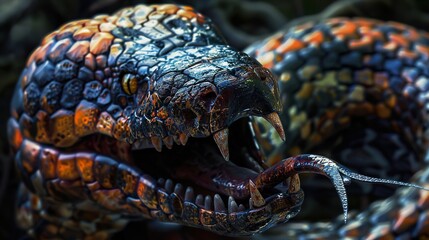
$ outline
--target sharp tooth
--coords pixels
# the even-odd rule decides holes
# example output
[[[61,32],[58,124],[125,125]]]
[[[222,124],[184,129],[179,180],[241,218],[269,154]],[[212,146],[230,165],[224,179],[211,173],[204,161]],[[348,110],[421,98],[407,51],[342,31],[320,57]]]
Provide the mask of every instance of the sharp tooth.
[[[185,146],[188,140],[188,136],[184,133],[181,133],[179,137],[179,139],[182,145]]]
[[[226,161],[229,161],[229,157],[228,140],[228,130],[226,127],[226,129],[219,131],[213,134],[213,137],[222,155]]]
[[[157,151],[160,152],[162,151],[162,142],[160,138],[155,136],[152,136],[151,139],[152,144]]]
[[[171,179],[167,179],[165,185],[165,189],[169,194],[173,192],[173,188],[174,184],[172,180]]]
[[[183,211],[183,205],[182,201],[179,196],[175,193],[172,193],[170,196],[170,206],[172,206],[173,210],[173,212],[174,216],[179,217],[182,215]]]
[[[224,203],[219,194],[215,194],[214,197],[214,208],[215,212],[225,212],[226,210]]]
[[[262,117],[265,119],[275,128],[279,135],[282,140],[285,141],[285,135],[284,131],[279,115],[275,112],[274,112],[264,116]]]
[[[159,178],[158,181],[158,185],[163,186],[165,185],[165,179],[163,178]]]
[[[185,201],[189,202],[193,202],[194,198],[195,198],[194,193],[194,191],[192,187],[187,187],[185,194]]]
[[[137,141],[133,143],[132,146],[132,150],[138,150],[142,148],[142,146],[141,141]]]
[[[178,145],[181,145],[179,138],[179,136],[173,136],[173,138],[174,142]]]
[[[245,206],[242,204],[241,203],[238,207],[238,211],[241,212],[245,211]]]
[[[288,192],[291,193],[295,193],[299,191],[300,189],[300,180],[298,174],[295,174],[287,179],[286,180],[286,184],[288,188]]]
[[[203,207],[204,205],[204,198],[202,194],[198,194],[200,195],[197,195],[195,202],[198,206]]]
[[[183,198],[184,193],[184,189],[182,185],[179,183],[177,183],[174,189],[174,192],[179,196]]]
[[[164,138],[163,141],[165,145],[168,149],[172,149],[173,143],[173,138],[172,136],[168,136]]]
[[[265,200],[261,194],[253,181],[249,179],[249,189],[252,201],[251,200],[252,205],[256,207],[260,207],[264,205],[265,205]]]
[[[207,195],[205,198],[204,204],[204,208],[208,210],[212,210],[212,199],[210,195]]]
[[[228,212],[230,213],[237,212],[238,210],[238,206],[233,197],[231,196],[229,196],[228,201]]]

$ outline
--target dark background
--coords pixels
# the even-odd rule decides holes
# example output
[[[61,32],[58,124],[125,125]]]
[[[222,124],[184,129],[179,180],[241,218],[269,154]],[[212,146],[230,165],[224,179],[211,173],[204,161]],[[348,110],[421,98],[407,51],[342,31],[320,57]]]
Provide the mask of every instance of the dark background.
[[[159,1],[112,0],[0,0],[0,133],[0,239],[17,239],[20,233],[15,227],[14,220],[14,203],[18,180],[13,167],[6,136],[6,124],[9,113],[9,103],[14,86],[25,63],[26,59],[39,43],[43,37],[63,24],[72,20],[91,17],[100,13],[110,14],[123,7],[143,3],[159,3]],[[180,1],[164,1],[192,6],[203,14],[211,18],[217,24],[227,40],[231,45],[239,49],[243,49],[251,43],[269,35],[278,30],[312,18],[316,19],[337,16],[362,16],[406,23],[424,30],[429,29],[429,1],[425,0],[416,1],[408,0],[356,0],[352,1],[316,0],[282,0],[249,1],[227,0],[201,0],[195,1],[184,0]]]

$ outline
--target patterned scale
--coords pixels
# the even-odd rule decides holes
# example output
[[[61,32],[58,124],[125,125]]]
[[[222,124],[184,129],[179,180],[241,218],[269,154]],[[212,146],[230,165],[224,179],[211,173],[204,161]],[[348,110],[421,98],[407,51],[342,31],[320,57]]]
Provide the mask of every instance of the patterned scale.
[[[373,176],[407,179],[416,171],[423,168],[425,154],[428,147],[427,122],[429,79],[429,33],[398,23],[359,18],[334,18],[292,27],[284,32],[280,32],[249,47],[247,51],[278,76],[283,106],[281,117],[286,133],[287,141],[282,143],[262,118],[254,124],[263,148],[272,164],[288,156],[309,152],[317,152],[336,160],[351,168]],[[413,189],[400,189],[395,195],[387,200],[370,205],[369,210],[356,216],[345,227],[340,219],[333,223],[321,224],[300,223],[289,225],[280,237],[300,236],[320,239],[338,237],[362,237],[366,239],[391,239],[399,236],[407,238],[429,232],[427,217],[427,192]],[[321,190],[322,184],[311,176],[306,179],[301,177],[303,188],[313,189],[306,191],[306,200],[315,199],[302,207],[308,219],[316,211],[319,216],[332,218],[338,204],[332,203],[330,189]],[[394,189],[381,186],[358,185],[354,188],[355,194],[359,193],[363,196],[354,202],[354,207],[369,207],[366,201],[391,195]],[[422,172],[413,179],[422,184],[427,183],[427,173]]]
[[[286,35],[280,33],[258,45],[253,53],[266,66],[279,75],[285,111],[283,117],[289,139],[284,145],[263,122],[255,125],[263,149],[269,156],[272,167],[264,169],[259,146],[253,142],[252,130],[244,117],[264,116],[283,137],[283,130],[277,113],[280,109],[280,99],[275,77],[253,58],[228,46],[211,22],[190,8],[166,4],[125,8],[111,16],[103,15],[66,24],[44,38],[40,46],[31,55],[15,89],[8,126],[9,141],[16,154],[16,164],[23,181],[19,197],[17,219],[29,235],[38,238],[107,239],[133,219],[151,219],[178,223],[223,235],[246,236],[261,232],[286,221],[298,214],[303,198],[298,174],[305,172],[319,173],[329,177],[339,195],[345,215],[348,208],[344,185],[351,177],[361,181],[378,182],[418,187],[410,184],[368,177],[346,170],[328,158],[316,155],[295,155],[309,151],[335,158],[350,166],[363,167],[369,174],[392,178],[391,173],[398,172],[398,177],[408,177],[419,165],[426,149],[425,124],[426,93],[429,88],[427,64],[429,51],[427,34],[400,24],[363,20],[332,19],[320,24],[309,24],[298,27]],[[300,224],[292,234],[303,228],[311,229],[314,233],[336,227],[342,235],[366,234],[365,230],[389,234],[419,234],[425,226],[425,208],[428,194],[406,188],[400,201],[386,204],[386,225],[372,226],[370,216],[384,216],[379,208],[371,207],[371,212],[359,215],[364,221],[343,227],[338,223],[323,225]],[[396,212],[392,204],[403,207]],[[278,164],[277,160],[294,155]],[[426,179],[424,172],[419,179]]]

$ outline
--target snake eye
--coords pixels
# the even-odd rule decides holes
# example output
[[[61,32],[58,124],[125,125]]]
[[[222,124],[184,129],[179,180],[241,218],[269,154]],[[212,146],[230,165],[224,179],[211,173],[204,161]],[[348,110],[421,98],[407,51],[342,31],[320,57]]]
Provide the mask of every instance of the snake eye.
[[[123,89],[126,94],[131,95],[135,93],[136,93],[138,85],[138,80],[136,76],[132,74],[126,74],[122,76],[121,84]]]

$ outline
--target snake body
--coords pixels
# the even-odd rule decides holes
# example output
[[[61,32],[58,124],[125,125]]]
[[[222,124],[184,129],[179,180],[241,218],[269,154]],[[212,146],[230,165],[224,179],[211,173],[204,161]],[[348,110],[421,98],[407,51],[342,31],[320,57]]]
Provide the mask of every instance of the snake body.
[[[282,115],[288,140],[282,144],[262,120],[255,123],[261,145],[274,163],[280,159],[305,152],[319,152],[367,174],[382,177],[395,177],[405,179],[418,170],[424,168],[424,158],[428,148],[427,119],[429,80],[428,64],[429,56],[429,37],[428,33],[400,23],[361,18],[334,18],[302,24],[292,27],[286,31],[280,32],[249,47],[247,51],[278,76],[284,111]],[[373,204],[370,209],[359,215],[347,225],[335,223],[320,227],[302,224],[291,237],[304,237],[310,233],[312,237],[323,239],[342,238],[346,237],[366,239],[391,238],[397,237],[407,239],[413,237],[424,236],[427,232],[426,218],[427,210],[425,197],[427,193],[412,189],[402,189],[393,198]],[[377,187],[364,190],[366,195],[380,196],[393,190]],[[419,184],[427,184],[427,177],[423,171],[414,178]],[[301,183],[314,190],[321,188],[320,184],[314,187],[314,178]],[[310,197],[317,198],[326,197],[326,191],[323,195],[316,193]],[[318,208],[329,206],[330,202],[325,202]]]
[[[389,183],[418,187],[414,185],[366,177],[352,172],[326,158],[315,155],[292,156],[269,167],[264,164],[264,155],[253,127],[249,122],[249,116],[262,116],[273,125],[280,138],[284,138],[282,126],[277,114],[282,108],[277,82],[271,73],[253,58],[228,46],[210,21],[190,8],[171,5],[138,6],[121,10],[111,16],[103,15],[90,19],[71,22],[45,37],[40,46],[31,55],[16,87],[11,106],[11,117],[8,123],[9,142],[16,153],[15,161],[23,182],[20,192],[17,217],[20,225],[36,238],[106,239],[124,227],[131,219],[154,219],[186,225],[225,235],[249,235],[264,231],[293,217],[299,212],[303,199],[298,174],[304,172],[318,173],[330,178],[338,192],[346,217],[348,208],[344,185],[345,176],[363,181]],[[404,120],[412,133],[421,131],[420,120],[409,120],[409,116]],[[407,89],[405,98],[414,103],[413,95],[422,86],[418,85],[413,89]],[[286,43],[281,52],[296,50],[299,45]],[[366,83],[365,72],[358,79],[373,87],[373,82]],[[304,134],[301,138],[315,141],[316,137]],[[319,44],[325,40],[316,36],[311,38]],[[310,85],[300,96],[307,97]],[[287,99],[284,107],[293,109]],[[348,38],[348,31],[343,30],[344,39]],[[386,76],[382,84],[390,84]],[[233,151],[229,152],[228,143]]]

